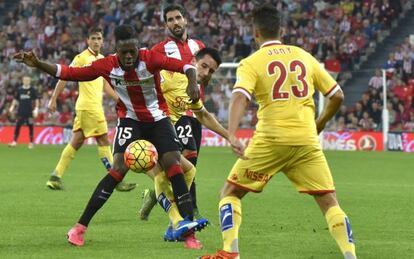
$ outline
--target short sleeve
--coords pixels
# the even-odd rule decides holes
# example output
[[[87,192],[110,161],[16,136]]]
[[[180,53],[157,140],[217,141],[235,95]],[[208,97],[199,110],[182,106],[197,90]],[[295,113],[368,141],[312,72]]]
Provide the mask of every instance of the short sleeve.
[[[314,57],[309,54],[311,61],[313,73],[312,76],[315,88],[321,92],[325,97],[331,97],[336,91],[340,90],[340,88],[336,81],[332,77],[326,70]]]
[[[200,100],[199,100],[195,103],[191,103],[190,105],[190,109],[193,111],[198,111],[202,110],[204,106],[203,105],[202,101]]]
[[[38,99],[38,94],[36,89],[32,88],[31,95],[31,99],[34,100]]]
[[[250,100],[252,95],[254,94],[257,80],[257,74],[254,69],[249,63],[244,60],[242,60],[237,69],[236,75],[237,77],[236,82],[233,89],[233,93],[235,92],[239,92],[243,94]]]

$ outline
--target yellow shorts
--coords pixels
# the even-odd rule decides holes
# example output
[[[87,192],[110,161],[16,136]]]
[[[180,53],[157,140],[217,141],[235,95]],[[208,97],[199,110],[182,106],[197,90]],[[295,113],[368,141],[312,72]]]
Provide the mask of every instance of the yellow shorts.
[[[90,137],[99,136],[107,133],[108,132],[106,119],[104,113],[100,111],[80,110],[76,110],[76,115],[74,120],[73,131],[77,131],[81,130],[86,138]]]
[[[234,184],[247,191],[261,192],[269,180],[277,173],[282,171],[294,185],[299,192],[314,194],[323,193],[334,192],[335,190],[331,173],[324,155],[319,145],[309,146],[294,146],[276,145],[264,140],[253,138],[246,149],[244,154],[250,159],[246,160],[238,159],[232,169],[226,181]]]

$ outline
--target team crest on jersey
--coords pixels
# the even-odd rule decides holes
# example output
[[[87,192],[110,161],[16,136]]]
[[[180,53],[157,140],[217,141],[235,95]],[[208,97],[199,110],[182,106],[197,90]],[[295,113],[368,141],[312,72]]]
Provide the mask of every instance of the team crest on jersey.
[[[186,145],[188,144],[189,139],[186,137],[181,139],[183,144]]]
[[[147,69],[145,62],[143,62],[141,61],[135,69],[135,71],[137,74],[140,81],[145,79],[152,78],[153,76]]]
[[[126,143],[126,139],[119,139],[118,142],[119,145],[122,146]]]

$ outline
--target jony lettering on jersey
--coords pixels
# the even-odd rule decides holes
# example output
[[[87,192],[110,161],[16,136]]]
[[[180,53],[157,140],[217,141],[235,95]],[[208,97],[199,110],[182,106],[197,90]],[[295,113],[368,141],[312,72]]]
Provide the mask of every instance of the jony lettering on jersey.
[[[273,48],[269,49],[267,54],[270,56],[273,55],[286,54],[290,54],[292,53],[289,47],[285,47],[287,48]]]

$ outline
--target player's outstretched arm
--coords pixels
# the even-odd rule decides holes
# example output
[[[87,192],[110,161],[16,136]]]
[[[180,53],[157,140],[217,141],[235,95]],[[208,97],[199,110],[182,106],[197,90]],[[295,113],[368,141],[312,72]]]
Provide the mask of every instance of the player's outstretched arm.
[[[344,95],[342,91],[343,90],[338,90],[334,95],[329,98],[327,104],[320,115],[317,119],[316,121],[317,131],[318,134],[323,131],[327,122],[334,116],[339,109],[344,99]]]
[[[56,76],[57,70],[57,65],[53,64],[39,60],[33,50],[29,50],[31,51],[22,51],[17,53],[13,55],[13,59],[14,59],[18,62],[26,64],[28,66],[36,68],[41,70],[49,74],[49,75]]]
[[[239,92],[233,92],[230,102],[229,113],[229,123],[228,127],[229,141],[231,145],[233,151],[238,157],[244,159],[248,159],[244,155],[244,151],[245,147],[236,137],[236,132],[239,126],[239,125],[249,101],[245,95]]]
[[[213,115],[204,108],[198,111],[193,111],[200,122],[203,125],[214,132],[226,139],[229,140],[229,135],[227,130],[217,121]]]
[[[98,68],[94,64],[102,60],[95,61],[91,64],[87,66],[81,67],[70,67],[63,65],[53,64],[39,60],[33,51],[29,51],[27,52],[20,52],[14,55],[13,57],[16,61],[38,69],[47,73],[55,77],[69,81],[90,81],[95,79],[104,74],[102,67]]]

